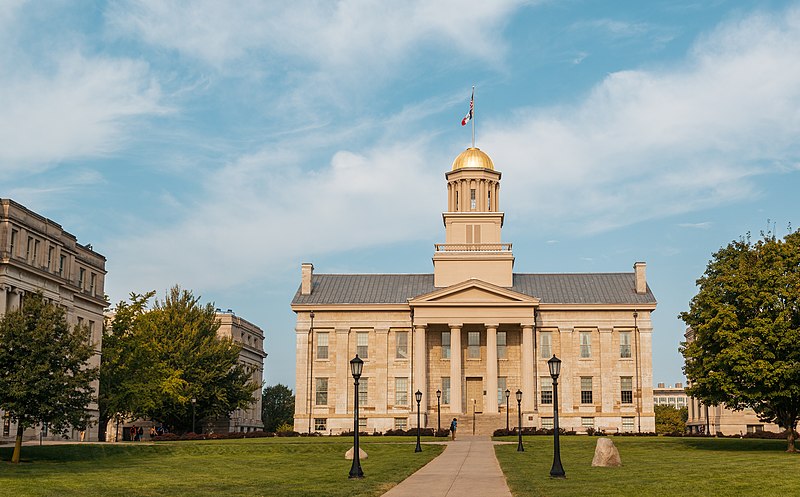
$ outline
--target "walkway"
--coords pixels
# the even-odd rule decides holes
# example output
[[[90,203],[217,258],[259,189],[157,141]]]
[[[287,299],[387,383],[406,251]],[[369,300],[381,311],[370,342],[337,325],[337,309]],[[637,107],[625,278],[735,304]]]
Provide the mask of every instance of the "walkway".
[[[384,497],[460,497],[464,496],[475,497],[512,497],[495,455],[492,440],[487,436],[479,436],[459,435],[457,440],[449,443],[443,453],[385,494]]]

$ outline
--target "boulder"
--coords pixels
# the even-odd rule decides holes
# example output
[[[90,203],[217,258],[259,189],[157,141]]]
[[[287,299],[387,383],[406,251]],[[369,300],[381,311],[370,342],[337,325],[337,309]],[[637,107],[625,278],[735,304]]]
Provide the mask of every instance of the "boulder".
[[[345,457],[345,459],[350,460],[352,460],[354,455],[354,447],[352,447],[346,452]],[[368,455],[364,450],[359,447],[359,458],[360,460],[367,459]]]
[[[607,437],[599,437],[597,441],[595,453],[592,462],[592,466],[597,467],[617,467],[622,466],[621,459],[618,450],[611,439]]]

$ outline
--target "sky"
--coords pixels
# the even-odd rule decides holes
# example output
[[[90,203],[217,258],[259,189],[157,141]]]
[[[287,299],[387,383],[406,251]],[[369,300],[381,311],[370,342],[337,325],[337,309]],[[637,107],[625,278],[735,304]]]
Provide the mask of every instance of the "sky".
[[[107,258],[106,292],[112,303],[154,289],[160,297],[175,283],[259,326],[265,331],[265,383],[294,386],[295,319],[289,304],[300,283],[300,263],[313,262],[317,273],[432,273],[433,244],[445,241],[441,215],[446,206],[445,171],[471,141],[471,129],[460,125],[475,85],[476,145],[490,155],[502,175],[501,208],[506,214],[502,241],[513,243],[516,272],[631,272],[634,261],[646,261],[648,282],[659,303],[653,317],[653,382],[683,381],[679,348],[685,327],[680,319],[712,254],[735,238],[772,229],[780,237],[800,221],[800,3],[775,1],[415,1],[339,1],[1,0],[0,5],[0,194],[52,219]]]

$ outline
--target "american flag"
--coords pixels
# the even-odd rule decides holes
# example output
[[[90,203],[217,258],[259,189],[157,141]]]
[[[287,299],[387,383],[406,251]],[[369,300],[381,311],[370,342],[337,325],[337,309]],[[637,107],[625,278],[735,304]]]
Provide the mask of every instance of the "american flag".
[[[470,107],[469,111],[466,115],[462,120],[461,122],[462,126],[464,126],[473,118],[474,102],[474,88],[472,94],[470,101]]]

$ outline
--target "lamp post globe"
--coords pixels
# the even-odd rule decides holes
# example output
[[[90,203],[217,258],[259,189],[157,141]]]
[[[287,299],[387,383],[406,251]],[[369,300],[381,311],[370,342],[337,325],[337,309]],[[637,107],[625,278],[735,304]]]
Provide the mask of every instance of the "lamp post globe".
[[[422,398],[422,392],[418,390],[415,394],[415,398],[417,403],[417,431],[415,452],[422,452],[420,440],[421,431],[420,422],[420,405]]]
[[[441,390],[437,389],[436,393],[437,397],[437,432],[441,431],[441,394],[442,394]]]
[[[518,443],[517,452],[524,452],[524,449],[522,441],[522,415],[521,408],[522,392],[518,389],[515,394],[518,405]]]
[[[350,362],[351,372],[354,379],[354,447],[353,460],[349,475],[349,479],[359,479],[364,477],[360,462],[359,433],[359,428],[358,424],[359,416],[359,409],[358,389],[359,381],[363,368],[363,360],[356,355]]]
[[[548,362],[548,367],[553,383],[554,435],[554,451],[553,464],[549,475],[553,478],[565,478],[565,472],[562,465],[560,455],[560,447],[558,417],[558,378],[560,374],[561,364],[561,360],[554,355]]]

